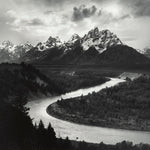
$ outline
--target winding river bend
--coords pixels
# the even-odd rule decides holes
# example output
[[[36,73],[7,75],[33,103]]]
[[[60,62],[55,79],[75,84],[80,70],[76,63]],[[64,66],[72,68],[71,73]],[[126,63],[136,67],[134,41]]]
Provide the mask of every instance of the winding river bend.
[[[67,136],[72,140],[84,141],[88,142],[97,143],[103,142],[107,144],[115,144],[124,140],[128,141],[132,141],[135,144],[142,143],[146,143],[150,144],[150,132],[136,131],[127,130],[115,129],[101,127],[97,127],[84,125],[77,124],[57,119],[47,114],[46,109],[49,105],[55,102],[59,99],[63,98],[64,99],[76,97],[83,95],[87,95],[88,93],[92,93],[93,91],[97,92],[107,87],[115,86],[116,85],[122,82],[124,82],[125,81],[117,78],[110,78],[111,80],[101,85],[85,89],[82,89],[68,93],[65,94],[60,96],[56,96],[35,101],[28,102],[27,107],[31,107],[30,108],[29,114],[32,119],[33,117],[33,123],[38,123],[41,119],[45,125],[46,126],[47,126],[49,122],[50,122],[56,133],[57,137],[59,137],[66,138]]]

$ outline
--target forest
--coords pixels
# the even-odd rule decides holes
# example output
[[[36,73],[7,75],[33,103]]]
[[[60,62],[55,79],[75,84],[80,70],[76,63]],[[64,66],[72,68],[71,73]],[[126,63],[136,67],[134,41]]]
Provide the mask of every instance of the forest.
[[[47,74],[41,73],[41,71],[31,65],[23,63],[19,64],[12,64],[4,63],[0,65],[0,97],[2,97],[7,100],[12,101],[17,97],[20,98],[20,96],[25,98],[24,99],[24,100],[28,98],[34,100],[35,98],[39,98],[43,96],[59,95],[70,91],[79,89],[80,88],[85,88],[91,86],[93,86],[104,83],[104,82],[109,81],[109,78],[107,78],[94,72],[86,73],[78,71],[79,72],[62,72],[56,73],[52,71],[51,70],[49,75]]]
[[[92,94],[88,94],[87,96],[83,96],[71,99],[64,100],[62,99],[51,105],[49,107],[47,110],[50,114],[56,117],[66,120],[72,121],[78,123],[93,125],[98,126],[118,128],[126,129],[150,131],[150,77],[146,75],[143,75],[143,76],[133,81],[128,80],[126,83],[122,83],[119,85],[109,88],[107,88],[97,93],[93,92]]]
[[[60,94],[56,91],[62,92],[53,81],[42,74],[36,69],[30,65],[27,65],[23,63],[21,65],[11,64],[4,64],[0,65],[0,150],[149,150],[150,146],[146,144],[133,145],[133,143],[124,141],[115,145],[107,145],[100,141],[100,144],[87,143],[83,141],[79,142],[69,140],[69,138],[64,139],[60,138],[57,138],[54,130],[50,123],[49,123],[48,127],[44,127],[44,125],[42,121],[39,122],[39,124],[32,124],[32,118],[30,118],[28,113],[30,109],[25,106],[27,102],[31,95],[35,95],[39,92],[44,94],[48,92],[52,94],[54,93]]]
[[[57,70],[43,69],[44,67],[41,69],[40,69],[45,75],[53,80],[57,86],[64,90],[66,92],[68,92],[80,89],[81,88],[87,88],[93,86],[99,85],[104,83],[110,80],[109,78],[106,77],[114,76],[117,74],[115,73],[105,73],[93,71],[84,71],[77,69],[73,69],[73,68],[66,70],[62,68],[63,69]]]
[[[31,65],[29,65],[22,63],[21,65],[13,64],[9,64],[5,63],[7,64],[1,64],[0,67],[0,97],[6,98],[7,100],[9,96],[11,100],[15,97],[20,95],[25,97],[38,96],[38,94],[42,94],[44,95],[51,94],[51,95],[55,94],[59,94],[63,93],[63,90],[58,87],[51,79],[42,74],[39,70],[35,68]]]

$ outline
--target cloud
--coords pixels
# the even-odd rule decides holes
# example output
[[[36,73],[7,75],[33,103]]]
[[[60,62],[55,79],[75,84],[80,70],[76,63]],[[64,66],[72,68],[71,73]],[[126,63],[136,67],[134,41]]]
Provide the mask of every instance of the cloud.
[[[128,19],[131,17],[129,14],[126,14],[119,17],[115,17],[110,14],[107,15],[108,19],[108,22],[106,23],[112,23],[112,22],[116,23],[123,20]]]
[[[136,38],[134,37],[129,37],[131,36],[127,37],[122,37],[121,39],[126,42],[131,42],[136,40]]]
[[[124,15],[118,18],[118,20],[122,20],[132,17],[128,14],[127,14],[125,15]]]
[[[48,15],[54,13],[52,10],[48,10],[43,12],[45,13],[43,14]]]
[[[119,4],[120,8],[122,5],[123,7],[122,11],[126,10],[127,11],[131,14],[130,15],[134,16],[135,17],[150,17],[150,0],[112,0],[114,1],[110,0],[90,0],[92,1],[96,3],[96,4],[100,4],[102,6],[106,6],[107,8],[107,5]]]
[[[59,6],[60,7],[65,4],[71,3],[74,1],[72,0],[12,0],[18,5],[26,5],[30,6],[28,5],[32,6],[30,5],[42,7],[44,6],[49,7],[53,6],[51,7]]]
[[[84,5],[80,5],[82,6],[79,6],[79,8],[75,7],[73,9],[72,20],[76,22],[79,21],[83,20],[84,18],[88,18],[96,14],[97,9],[95,5],[93,5],[93,6],[88,8]]]
[[[94,22],[98,24],[99,25],[104,26],[113,24],[117,24],[120,23],[120,22],[131,18],[132,17],[128,14],[120,14],[119,16],[115,16],[111,13],[106,11],[107,10],[101,10],[96,14],[98,15],[96,15],[92,18],[92,22]]]
[[[21,20],[20,23],[25,25],[32,26],[37,26],[44,25],[44,23],[41,19],[37,18],[34,18],[30,20]]]
[[[45,25],[43,20],[39,17],[39,18],[31,16],[21,15],[19,16],[14,10],[10,10],[6,12],[5,18],[7,18],[7,22],[6,23],[12,26],[17,28],[20,27],[25,26],[23,27],[28,26],[38,26]]]
[[[150,0],[119,0],[119,3],[127,8],[128,8],[130,9],[132,14],[134,15],[132,16],[139,17],[146,16],[150,17]]]
[[[141,1],[138,0],[135,4],[135,16],[150,16],[150,1],[149,0],[145,0]]]
[[[0,41],[10,39],[20,42],[28,40],[35,43],[38,41],[42,41],[46,40],[50,36],[60,36],[63,40],[67,40],[74,32],[82,36],[95,26],[97,26],[101,29],[109,29],[113,32],[119,35],[119,37],[128,37],[123,39],[134,46],[141,47],[146,44],[143,41],[149,40],[150,32],[149,28],[150,22],[150,0],[6,0],[2,0],[0,7]],[[145,32],[141,33],[143,29]],[[141,38],[137,41],[137,40],[140,36]]]

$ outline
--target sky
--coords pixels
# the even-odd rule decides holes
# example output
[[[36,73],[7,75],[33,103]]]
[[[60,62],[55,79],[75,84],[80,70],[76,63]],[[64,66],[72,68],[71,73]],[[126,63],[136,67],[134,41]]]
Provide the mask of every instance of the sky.
[[[62,41],[67,41],[74,33],[78,34],[82,36],[95,27],[97,27],[101,30],[108,29],[119,37],[123,43],[133,47],[137,49],[142,49],[150,46],[150,0],[0,0],[0,43],[5,40],[9,40],[15,44],[24,43],[28,41],[33,44],[37,44],[40,40],[42,42],[47,40],[49,36],[59,36]]]

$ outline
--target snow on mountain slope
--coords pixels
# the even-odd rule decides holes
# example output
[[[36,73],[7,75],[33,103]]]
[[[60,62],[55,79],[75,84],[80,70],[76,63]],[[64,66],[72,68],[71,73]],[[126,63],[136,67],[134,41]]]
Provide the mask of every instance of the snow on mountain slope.
[[[54,38],[50,36],[47,41],[42,43],[43,42],[39,42],[36,46],[37,47],[39,51],[45,51],[47,49],[57,47],[61,47],[63,43],[60,41],[59,37],[54,37]]]
[[[77,47],[77,46],[81,45],[81,37],[77,34],[73,34],[71,38],[66,42],[65,41],[62,47],[64,48],[64,49],[65,54],[68,50],[72,50],[72,49]]]
[[[70,50],[75,46],[80,46],[78,45],[82,46],[84,51],[88,50],[91,47],[95,47],[98,52],[101,53],[107,49],[109,47],[121,44],[121,45],[123,44],[119,38],[114,34],[108,30],[104,30],[100,31],[99,30],[97,27],[91,30],[86,34],[82,37],[78,36],[80,35],[74,34],[65,44],[66,48],[64,49],[69,50]]]
[[[148,57],[150,58],[150,48],[145,48],[143,54]]]
[[[16,60],[21,57],[33,47],[32,45],[27,42],[28,43],[17,45],[15,45],[9,41],[4,41],[0,46],[0,60],[1,58],[0,62],[11,62]]]
[[[21,52],[23,50],[26,52],[30,50],[33,46],[27,42],[28,43],[18,45],[14,45],[12,42],[8,41],[6,41],[2,42],[2,44],[0,46],[0,50],[4,49],[10,53],[14,54],[16,52]]]
[[[97,28],[93,29],[90,31],[82,38],[82,43],[81,41],[84,50],[88,50],[90,48],[88,47],[94,46],[99,52],[100,53],[101,53],[107,49],[109,47],[121,44],[122,46],[122,43],[118,37],[114,34],[108,30],[106,30],[98,31],[100,30],[96,27]]]
[[[17,45],[12,44],[10,41],[4,41],[0,47],[0,57],[2,62],[3,62],[3,58],[5,58],[4,61],[20,60],[18,61],[26,60],[30,61],[30,59],[35,58],[36,55],[36,60],[42,57],[46,57],[46,55],[50,55],[49,53],[53,54],[54,56],[54,53],[61,53],[61,58],[62,56],[67,54],[67,57],[74,54],[75,55],[74,53],[78,53],[78,49],[80,49],[81,53],[83,53],[88,50],[92,47],[92,52],[95,48],[100,54],[109,48],[109,47],[119,45],[123,45],[123,44],[119,38],[109,30],[105,30],[99,31],[100,30],[96,27],[90,31],[82,37],[81,37],[77,34],[72,35],[72,37],[66,42],[60,42],[62,41],[58,37],[54,37],[50,36],[46,42],[40,42],[35,46],[33,46],[29,43]],[[53,49],[58,49],[56,50],[51,50]],[[73,54],[70,53],[72,52]]]
[[[144,55],[149,58],[150,58],[150,47],[147,47],[143,49],[137,49],[138,52]]]
[[[118,37],[114,34],[108,30],[106,30],[98,31],[100,30],[96,27],[88,32],[84,37],[80,37],[78,34],[74,34],[68,41],[63,43],[63,42],[60,41],[59,37],[52,37],[50,36],[46,42],[40,42],[34,47],[36,47],[38,51],[44,51],[48,49],[56,47],[61,48],[63,47],[66,50],[71,50],[73,47],[82,46],[85,51],[94,46],[99,52],[100,53],[101,53],[111,46],[122,44],[122,43]],[[22,50],[24,52],[26,52],[33,48],[33,47],[31,44],[27,43],[25,44],[15,45],[9,41],[4,41],[0,47],[0,49],[4,49],[10,53],[14,54],[15,53],[19,53],[19,50],[22,54]]]
[[[65,43],[69,45],[70,45],[70,46],[78,41],[82,40],[81,39],[79,35],[77,34],[76,34],[72,35],[72,36],[68,41],[68,42]]]
[[[12,45],[14,44],[9,41],[3,41],[1,45],[0,46],[0,50],[4,49],[9,52],[10,52],[10,53],[14,51],[14,49],[15,45]]]

